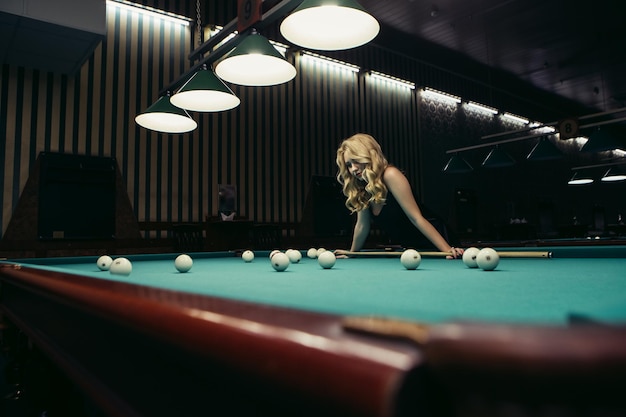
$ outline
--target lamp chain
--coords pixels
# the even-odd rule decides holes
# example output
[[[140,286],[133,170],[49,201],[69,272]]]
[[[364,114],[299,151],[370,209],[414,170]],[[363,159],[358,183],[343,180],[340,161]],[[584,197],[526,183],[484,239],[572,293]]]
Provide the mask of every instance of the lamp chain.
[[[196,0],[196,15],[197,13],[196,20],[197,40],[199,47],[202,43],[202,32],[201,17],[200,0]]]

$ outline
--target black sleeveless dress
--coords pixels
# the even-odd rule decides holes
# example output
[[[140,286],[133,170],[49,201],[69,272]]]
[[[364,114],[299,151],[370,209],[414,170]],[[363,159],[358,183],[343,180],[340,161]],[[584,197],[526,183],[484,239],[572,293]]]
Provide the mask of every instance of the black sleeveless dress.
[[[376,215],[369,208],[372,220],[374,226],[379,228],[385,235],[388,239],[389,245],[398,245],[404,248],[410,248],[432,250],[437,250],[434,246],[411,222],[391,192],[388,192],[386,202],[378,216]],[[430,211],[420,204],[420,209],[423,214],[449,243],[454,244],[450,239],[447,228],[442,220],[438,218]]]

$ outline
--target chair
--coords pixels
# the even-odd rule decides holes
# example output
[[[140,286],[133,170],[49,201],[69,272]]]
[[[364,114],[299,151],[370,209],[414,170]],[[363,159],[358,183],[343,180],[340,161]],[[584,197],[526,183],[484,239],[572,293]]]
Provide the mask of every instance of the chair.
[[[259,224],[254,226],[252,230],[252,244],[254,249],[261,250],[267,250],[279,248],[281,247],[281,229],[276,225],[271,225],[267,224],[263,225]]]
[[[174,251],[179,252],[199,252],[203,250],[204,242],[203,231],[201,225],[195,224],[174,224],[171,229],[174,241]]]

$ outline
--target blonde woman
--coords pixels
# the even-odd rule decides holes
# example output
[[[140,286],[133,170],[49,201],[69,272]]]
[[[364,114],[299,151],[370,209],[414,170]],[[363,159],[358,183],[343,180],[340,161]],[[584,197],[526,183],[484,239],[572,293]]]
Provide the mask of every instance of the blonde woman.
[[[369,234],[372,219],[381,224],[389,236],[395,237],[403,246],[412,247],[412,242],[419,241],[419,231],[441,252],[450,252],[454,258],[461,257],[464,249],[452,247],[433,225],[424,217],[413,195],[411,187],[406,177],[399,169],[388,163],[378,142],[370,135],[359,133],[343,141],[338,149],[336,162],[339,169],[337,178],[343,187],[343,193],[347,197],[346,206],[351,212],[357,214],[350,251],[355,252],[361,250]],[[341,257],[346,257],[346,251],[337,249],[336,254]]]

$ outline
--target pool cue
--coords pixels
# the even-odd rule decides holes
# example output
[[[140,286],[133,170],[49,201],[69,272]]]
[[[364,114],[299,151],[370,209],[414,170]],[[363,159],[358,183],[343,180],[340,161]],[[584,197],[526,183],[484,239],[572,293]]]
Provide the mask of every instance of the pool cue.
[[[400,320],[380,317],[356,316],[347,316],[342,319],[342,325],[344,329],[375,335],[397,338],[403,338],[408,339],[420,345],[426,344],[430,336],[430,325]]]
[[[496,251],[501,258],[551,258],[553,253],[546,251]],[[350,256],[361,257],[388,257],[401,256],[403,252],[397,251],[374,251],[352,252],[348,251],[343,254]],[[439,257],[452,256],[451,252],[435,252],[423,251],[425,252],[418,251],[422,257]]]

